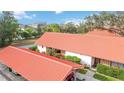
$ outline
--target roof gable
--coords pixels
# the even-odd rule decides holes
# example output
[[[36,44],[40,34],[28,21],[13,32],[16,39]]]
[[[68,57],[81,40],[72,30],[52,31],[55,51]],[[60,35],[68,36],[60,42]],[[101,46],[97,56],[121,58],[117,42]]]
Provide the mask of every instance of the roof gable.
[[[124,63],[124,38],[119,36],[115,36],[114,34],[114,36],[107,33],[107,36],[105,36],[106,34],[106,32],[104,36],[97,34],[99,35],[94,34],[96,35],[90,33],[84,34],[73,34],[57,33],[47,32],[36,41],[36,44],[41,45],[43,45],[47,47],[51,47],[54,48],[68,51],[90,56],[104,59],[115,61],[122,63]]]
[[[112,36],[114,37],[118,36],[116,37],[120,36],[120,35],[111,31],[104,29],[95,29],[93,30],[89,32],[88,31],[88,35],[92,35],[105,36],[110,36],[108,37]]]
[[[16,71],[28,80],[64,80],[73,68],[72,66],[68,64],[62,63],[56,60],[54,60],[46,56],[46,57],[42,55],[38,55],[38,54],[27,50],[21,49],[14,47],[9,46],[9,47],[6,48],[0,51],[0,59],[2,62],[4,64],[10,67]],[[78,67],[81,67],[81,65],[78,65]]]

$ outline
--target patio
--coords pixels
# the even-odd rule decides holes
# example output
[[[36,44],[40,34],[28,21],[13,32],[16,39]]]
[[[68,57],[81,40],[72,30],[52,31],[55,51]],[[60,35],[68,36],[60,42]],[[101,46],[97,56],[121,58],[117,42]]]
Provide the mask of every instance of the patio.
[[[93,75],[96,73],[90,70],[88,70],[86,74],[82,74],[78,72],[76,72],[77,81],[100,81],[98,80],[93,78]]]

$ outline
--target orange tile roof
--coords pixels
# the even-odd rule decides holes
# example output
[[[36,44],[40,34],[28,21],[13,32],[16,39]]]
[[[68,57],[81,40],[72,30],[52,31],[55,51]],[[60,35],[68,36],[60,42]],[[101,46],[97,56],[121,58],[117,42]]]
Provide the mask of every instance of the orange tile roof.
[[[120,36],[120,35],[115,33],[111,31],[109,31],[105,29],[95,29],[93,30],[87,33],[89,34],[87,35],[91,34],[89,35],[93,35],[106,36]]]
[[[73,34],[59,33],[51,32],[47,32],[36,41],[35,43],[39,45],[43,45],[47,47],[51,47],[54,48],[68,51],[78,53],[84,55],[86,55],[103,59],[111,60],[112,61],[116,61],[120,63],[124,63],[124,37],[123,37],[112,35],[113,33],[103,32],[102,33],[101,35],[101,32],[96,33],[96,31],[94,32],[90,32],[86,34]],[[103,33],[105,35],[102,35]]]
[[[28,80],[65,80],[65,79],[72,70],[77,69],[82,67],[83,66],[75,63],[65,61],[52,57],[42,54],[38,53],[37,52],[26,49],[18,48],[10,46],[0,51],[0,60],[1,62],[9,67],[10,67],[14,70],[20,74]]]

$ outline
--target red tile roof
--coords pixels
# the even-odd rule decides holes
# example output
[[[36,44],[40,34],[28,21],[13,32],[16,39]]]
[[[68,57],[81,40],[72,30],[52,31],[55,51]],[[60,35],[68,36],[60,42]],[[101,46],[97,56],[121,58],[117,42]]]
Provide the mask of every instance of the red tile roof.
[[[120,36],[120,35],[115,33],[111,31],[109,31],[105,29],[95,29],[93,30],[89,32],[88,31],[88,35],[92,35],[105,36]]]
[[[68,51],[78,53],[84,55],[86,55],[103,59],[111,60],[112,61],[116,61],[120,63],[124,63],[124,37],[116,36],[115,34],[106,32],[100,32],[96,33],[96,31],[94,32],[90,32],[86,34],[73,34],[59,33],[51,32],[47,32],[36,41],[36,44],[41,45],[43,45],[47,47],[51,47],[54,48]]]
[[[38,53],[37,52],[26,49],[18,48],[10,46],[0,51],[0,60],[1,62],[9,67],[10,67],[20,74],[28,80],[65,80],[65,79],[69,74],[72,70],[77,69],[82,67],[83,66],[75,63],[65,61],[52,57],[42,54]]]

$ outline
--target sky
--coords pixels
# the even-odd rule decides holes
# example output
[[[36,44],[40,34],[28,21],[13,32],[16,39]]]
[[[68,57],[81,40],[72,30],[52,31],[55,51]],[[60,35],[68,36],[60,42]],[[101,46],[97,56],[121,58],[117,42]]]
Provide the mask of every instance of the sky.
[[[15,18],[17,19],[20,24],[29,24],[40,23],[44,22],[49,24],[53,23],[64,24],[62,23],[74,22],[76,24],[80,23],[85,17],[91,15],[98,12],[93,11],[15,11],[14,14]]]

